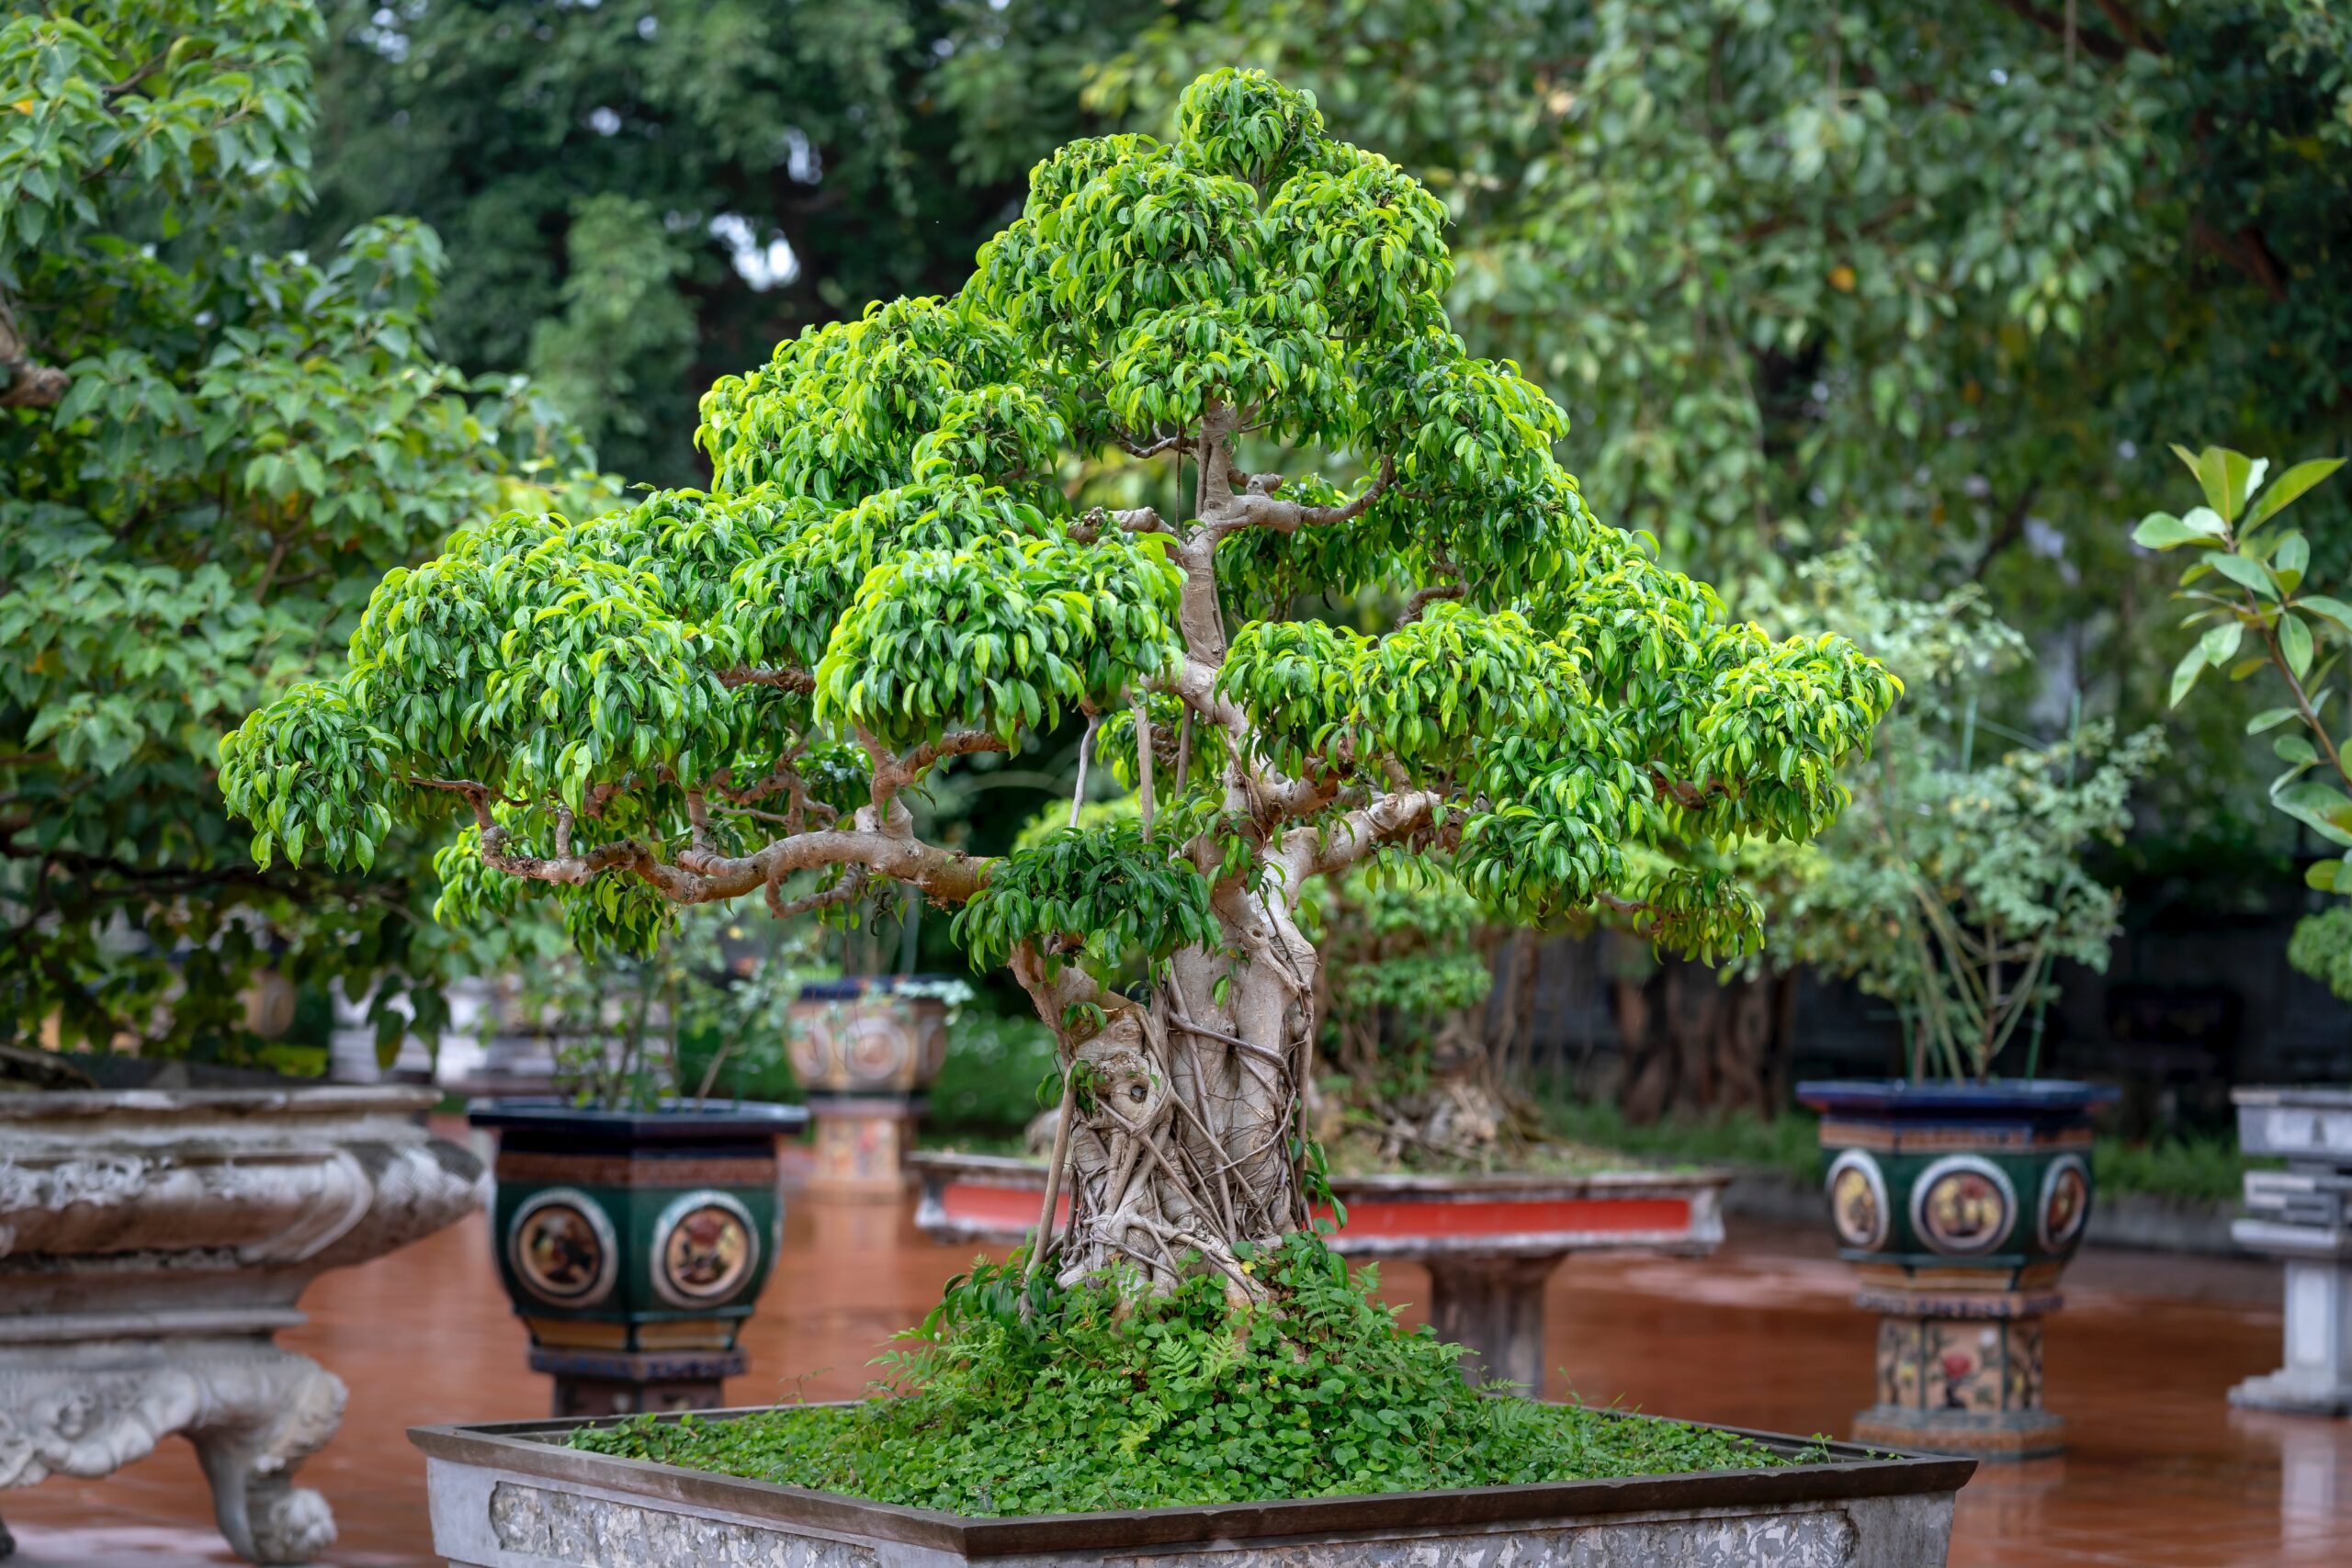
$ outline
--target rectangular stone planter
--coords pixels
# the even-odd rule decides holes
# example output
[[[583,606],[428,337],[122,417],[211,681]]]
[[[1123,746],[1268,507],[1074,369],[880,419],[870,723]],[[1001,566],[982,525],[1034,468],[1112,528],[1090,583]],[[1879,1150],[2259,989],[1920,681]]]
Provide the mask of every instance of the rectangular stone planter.
[[[425,1455],[435,1548],[455,1568],[940,1568],[983,1562],[1016,1568],[1104,1563],[1183,1568],[1938,1568],[1946,1562],[1955,1493],[1975,1470],[1973,1460],[1877,1455],[1849,1445],[1831,1445],[1832,1461],[1801,1467],[1095,1514],[976,1518],[575,1450],[561,1445],[578,1422],[539,1421],[413,1428],[410,1438]],[[1798,1438],[1746,1433],[1784,1453],[1805,1446]]]

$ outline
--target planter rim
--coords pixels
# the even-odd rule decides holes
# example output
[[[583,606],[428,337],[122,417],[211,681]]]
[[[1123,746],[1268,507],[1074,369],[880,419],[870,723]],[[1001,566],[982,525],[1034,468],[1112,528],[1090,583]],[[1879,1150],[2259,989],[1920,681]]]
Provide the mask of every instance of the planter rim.
[[[1349,1195],[1408,1197],[1498,1193],[1533,1197],[1623,1190],[1645,1190],[1667,1186],[1679,1192],[1697,1189],[1722,1189],[1736,1179],[1737,1172],[1717,1168],[1675,1170],[1632,1168],[1582,1173],[1496,1172],[1453,1176],[1431,1173],[1384,1173],[1329,1176],[1329,1186],[1345,1201]],[[906,1156],[905,1164],[913,1171],[1015,1179],[1042,1188],[1046,1163],[1031,1157],[918,1150]]]
[[[1818,1111],[1966,1117],[1981,1114],[2076,1114],[2108,1104],[2120,1098],[2119,1089],[2063,1078],[1994,1079],[1983,1084],[1939,1082],[1914,1083],[1905,1078],[1808,1080],[1795,1086],[1799,1103]]]
[[[2249,1086],[2232,1089],[2233,1103],[2241,1106],[2269,1107],[2284,1106],[2314,1109],[2352,1109],[2352,1089],[2329,1086]]]
[[[1662,1509],[1768,1506],[1957,1491],[1973,1475],[1978,1461],[1829,1443],[1829,1462],[1801,1466],[1076,1514],[982,1517],[875,1502],[844,1495],[572,1450],[560,1440],[571,1431],[633,1419],[617,1416],[412,1427],[411,1443],[430,1459],[492,1468],[767,1522],[813,1527],[979,1557],[1094,1551],[1421,1528],[1542,1522]],[[1755,1439],[1783,1454],[1812,1446],[1808,1439],[1724,1427],[1708,1429]],[[690,1412],[699,1420],[726,1420],[777,1406]],[[1615,1419],[1659,1419],[1634,1412],[1609,1411]]]
[[[699,1110],[684,1104],[666,1104],[657,1111],[610,1111],[579,1107],[549,1098],[510,1098],[476,1102],[467,1111],[469,1125],[492,1130],[573,1131],[614,1134],[646,1143],[701,1141],[715,1137],[765,1136],[797,1132],[805,1126],[809,1117],[805,1106],[757,1101],[708,1106]]]
[[[927,973],[912,975],[849,975],[831,979],[804,982],[797,995],[801,1000],[851,1000],[860,998],[871,993],[894,994],[904,985],[943,985],[957,977],[946,975]]]
[[[440,1089],[417,1086],[322,1084],[315,1088],[228,1089],[145,1089],[84,1090],[0,1095],[0,1122],[23,1122],[99,1118],[134,1111],[143,1117],[189,1120],[302,1117],[325,1112],[357,1111],[397,1114],[432,1109],[443,1100]]]

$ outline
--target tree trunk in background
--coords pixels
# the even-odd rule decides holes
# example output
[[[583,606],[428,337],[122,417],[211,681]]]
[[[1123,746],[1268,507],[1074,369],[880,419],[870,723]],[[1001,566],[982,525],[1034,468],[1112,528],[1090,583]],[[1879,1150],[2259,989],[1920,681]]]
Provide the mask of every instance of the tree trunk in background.
[[[1721,983],[1713,970],[1684,959],[1668,959],[1644,979],[1619,978],[1614,984],[1622,1061],[1617,1100],[1628,1122],[1642,1125],[1673,1114],[1721,1114],[1747,1110],[1769,1121],[1784,1102],[1793,1024],[1795,976],[1768,970],[1755,978]]]

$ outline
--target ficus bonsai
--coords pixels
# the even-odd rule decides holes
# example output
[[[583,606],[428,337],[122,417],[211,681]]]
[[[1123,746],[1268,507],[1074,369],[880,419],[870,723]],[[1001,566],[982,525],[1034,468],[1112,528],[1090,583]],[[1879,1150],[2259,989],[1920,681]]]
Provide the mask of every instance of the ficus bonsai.
[[[552,894],[581,933],[641,946],[678,906],[761,897],[777,916],[848,904],[895,882],[945,908],[976,966],[1007,965],[1056,1032],[1067,1073],[1055,1174],[1074,1200],[1067,1233],[1043,1241],[1066,1285],[1114,1271],[1149,1290],[1211,1269],[1238,1302],[1264,1292],[1250,1258],[1310,1223],[1312,1150],[1301,1116],[1318,957],[1295,919],[1306,885],[1385,857],[1447,852],[1464,888],[1507,919],[1609,905],[1666,943],[1725,952],[1753,941],[1756,907],[1728,876],[1633,868],[1625,847],[1656,840],[1815,835],[1846,799],[1835,771],[1892,703],[1897,682],[1838,638],[1776,642],[1593,514],[1553,452],[1566,419],[1515,367],[1467,356],[1438,302],[1452,275],[1442,203],[1381,157],[1328,138],[1313,101],[1258,73],[1218,70],[1184,94],[1172,143],[1132,134],[1071,143],[1035,168],[1023,213],[988,244],[958,296],[897,300],[785,343],[761,369],[719,380],[701,404],[711,492],[663,491],[588,524],[514,513],[458,535],[438,560],[386,576],[353,639],[347,674],[289,691],[222,742],[227,799],[255,825],[255,854],[367,865],[400,820],[464,834],[453,909],[526,884]],[[1135,779],[1139,810],[987,859],[918,837],[905,797],[958,759],[1021,749],[1083,715],[1094,752]],[[1101,507],[1069,498],[1088,460],[1125,451],[1183,504]],[[1295,603],[1385,592],[1403,607],[1377,634],[1289,614]]]

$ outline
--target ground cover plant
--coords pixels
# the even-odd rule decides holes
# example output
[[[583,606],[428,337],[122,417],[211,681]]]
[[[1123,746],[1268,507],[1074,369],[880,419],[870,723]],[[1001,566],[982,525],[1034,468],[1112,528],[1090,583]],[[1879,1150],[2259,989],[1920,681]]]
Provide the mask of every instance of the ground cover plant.
[[[1214,1276],[1201,1276],[1132,1308],[1100,1291],[1051,1289],[1026,1315],[1017,1269],[981,1269],[952,1284],[941,1306],[889,1362],[898,1396],[845,1406],[791,1407],[728,1421],[646,1417],[571,1436],[579,1449],[971,1515],[1089,1511],[1677,1472],[1804,1462],[1745,1438],[1690,1425],[1487,1395],[1467,1386],[1454,1370],[1460,1348],[1441,1344],[1428,1329],[1404,1334],[1333,1255],[1301,1235],[1256,1260],[1283,1310],[1253,1314],[1237,1329]]]
[[[1310,1228],[1322,1160],[1303,1115],[1319,956],[1296,917],[1309,880],[1442,853],[1465,892],[1500,918],[1534,920],[1602,905],[1664,943],[1720,953],[1754,943],[1757,907],[1732,875],[1626,855],[1627,845],[1817,834],[1846,800],[1836,772],[1894,700],[1896,682],[1837,637],[1777,642],[1594,515],[1553,452],[1566,418],[1509,364],[1472,358],[1446,325],[1444,209],[1385,159],[1326,137],[1313,101],[1256,73],[1216,71],[1185,94],[1173,142],[1130,135],[1071,144],[1035,169],[1023,212],[985,247],[958,296],[898,300],[781,344],[769,365],[715,385],[701,407],[713,491],[659,491],[587,524],[515,512],[458,535],[441,558],[384,579],[353,637],[349,673],[286,693],[222,742],[224,786],[261,859],[364,864],[401,824],[458,838],[442,905],[455,919],[497,918],[516,897],[550,896],[583,942],[648,949],[683,907],[760,897],[775,916],[848,911],[904,886],[944,909],[976,967],[1008,967],[1057,1037],[1059,1120],[1043,1213],[1070,1195],[1068,1227],[1037,1238],[1021,1276],[1030,1312],[1207,1289],[1251,1324],[1297,1313],[1258,1265]],[[1134,784],[1136,803],[985,858],[919,835],[908,798],[960,759],[1016,750],[1082,721],[1088,747]],[[1151,504],[1107,508],[1066,493],[1082,460],[1125,450]],[[1291,610],[1372,592],[1402,606],[1377,632]]]

